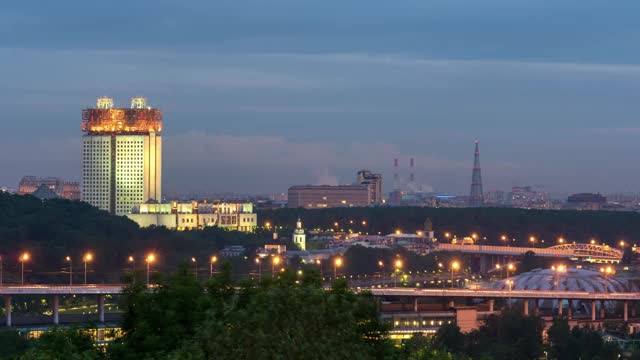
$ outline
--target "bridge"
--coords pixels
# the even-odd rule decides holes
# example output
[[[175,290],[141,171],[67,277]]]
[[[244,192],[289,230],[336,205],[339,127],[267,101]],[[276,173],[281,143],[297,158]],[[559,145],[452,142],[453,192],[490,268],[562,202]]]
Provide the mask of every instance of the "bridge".
[[[521,247],[482,245],[475,245],[436,243],[435,248],[436,251],[445,251],[489,255],[518,256],[523,255],[528,252],[533,252],[535,256],[561,258],[576,259],[596,262],[617,263],[621,261],[623,255],[623,251],[606,245],[588,244],[566,244],[558,245],[547,248]]]
[[[49,296],[52,298],[52,305],[53,323],[57,325],[60,319],[59,312],[59,302],[60,296],[69,295],[97,295],[98,319],[100,323],[105,323],[105,308],[104,303],[105,295],[116,295],[121,293],[126,285],[70,285],[66,286],[52,285],[18,285],[16,286],[4,286],[0,287],[0,296],[4,297],[6,314],[5,323],[8,327],[12,326],[12,296],[30,296],[34,295]]]
[[[573,301],[590,302],[591,323],[596,323],[596,303],[600,301],[600,322],[605,318],[604,302],[617,301],[622,302],[623,321],[629,321],[629,303],[640,301],[640,292],[597,292],[554,290],[472,289],[446,288],[442,289],[428,288],[357,288],[357,292],[370,292],[377,301],[381,318],[385,319],[408,318],[421,319],[420,324],[429,319],[453,319],[467,329],[472,329],[488,315],[494,313],[494,303],[496,299],[507,299],[510,307],[513,299],[521,302],[524,314],[529,316],[529,304],[533,303],[535,314],[539,313],[539,300],[551,300],[556,303],[557,315],[562,316],[565,308],[569,319],[572,320]],[[0,286],[0,296],[4,297],[6,313],[5,323],[7,327],[12,327],[12,296],[51,296],[52,317],[48,320],[56,325],[60,323],[59,304],[60,296],[80,295],[97,296],[98,324],[105,324],[105,295],[120,295],[126,285],[116,284],[112,285],[75,285],[71,286],[51,285]],[[467,299],[480,300],[482,304],[474,307],[464,306],[455,306],[456,299]],[[443,299],[448,305],[438,308],[426,302],[429,299]],[[73,319],[70,314],[69,321],[80,321],[87,320],[82,317]],[[632,316],[635,316],[635,308],[631,307]],[[388,303],[390,299],[395,299],[395,303]],[[117,321],[119,317],[113,317],[112,321]],[[564,301],[568,302],[568,307],[563,305]],[[405,304],[406,299],[411,300]]]

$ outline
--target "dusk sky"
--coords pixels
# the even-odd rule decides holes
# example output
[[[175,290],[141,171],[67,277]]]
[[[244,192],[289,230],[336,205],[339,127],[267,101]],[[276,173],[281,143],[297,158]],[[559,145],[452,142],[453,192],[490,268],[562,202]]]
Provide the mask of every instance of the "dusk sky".
[[[358,168],[367,168],[385,175],[385,191],[391,190],[394,158],[401,158],[402,176],[408,176],[409,157],[416,158],[416,178],[424,189],[460,194],[469,193],[474,140],[479,140],[485,191],[520,185],[538,185],[553,193],[640,191],[640,46],[640,1],[409,0],[397,1],[292,0],[172,1],[24,1],[3,1],[0,8],[0,185],[16,187],[21,175],[56,176],[80,180],[81,109],[94,106],[97,96],[112,96],[117,105],[128,106],[130,97],[143,96],[164,112],[164,190],[257,193],[285,192],[290,184],[351,183]]]

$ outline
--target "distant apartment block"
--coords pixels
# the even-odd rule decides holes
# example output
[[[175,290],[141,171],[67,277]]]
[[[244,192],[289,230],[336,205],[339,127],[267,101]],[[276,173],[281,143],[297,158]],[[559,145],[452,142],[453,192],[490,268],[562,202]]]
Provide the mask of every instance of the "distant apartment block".
[[[249,232],[253,231],[257,225],[257,215],[254,211],[252,203],[200,203],[196,202],[184,203],[173,202],[169,203],[150,203],[135,205],[130,213],[126,216],[137,223],[140,227],[161,226],[178,230],[200,229],[212,226],[216,226],[230,230]]]
[[[382,203],[382,175],[373,173],[370,170],[362,170],[358,171],[357,176],[357,183],[360,185],[364,185],[369,187],[370,197],[370,203],[375,205]]]
[[[371,195],[370,186],[366,185],[340,185],[336,186],[324,185],[314,186],[316,185],[306,185],[302,186],[293,186],[288,189],[288,208],[307,208],[311,209],[318,208],[349,207],[362,207],[371,205]]]
[[[33,194],[42,186],[46,187],[54,193],[58,197],[70,200],[80,200],[80,184],[77,182],[69,182],[57,177],[46,177],[24,176],[19,183],[18,188],[18,194],[21,195]]]

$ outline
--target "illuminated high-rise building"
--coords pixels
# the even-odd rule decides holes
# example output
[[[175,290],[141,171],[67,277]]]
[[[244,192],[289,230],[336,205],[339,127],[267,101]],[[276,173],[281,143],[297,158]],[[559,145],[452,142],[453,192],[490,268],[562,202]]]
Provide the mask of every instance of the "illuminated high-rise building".
[[[132,98],[130,108],[113,108],[113,99],[99,97],[96,108],[86,109],[82,112],[83,149],[82,153],[83,165],[82,200],[113,214],[122,215],[130,213],[133,206],[150,201],[161,202],[162,148],[162,111],[147,106],[145,98]]]

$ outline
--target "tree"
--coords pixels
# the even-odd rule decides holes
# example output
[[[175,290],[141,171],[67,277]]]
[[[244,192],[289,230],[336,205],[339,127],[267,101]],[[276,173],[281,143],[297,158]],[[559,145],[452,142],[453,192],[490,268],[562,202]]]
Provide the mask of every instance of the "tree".
[[[229,264],[223,265],[216,277],[206,284],[197,283],[185,264],[173,275],[161,280],[159,287],[147,292],[139,283],[132,283],[125,292],[124,337],[109,348],[110,357],[120,359],[227,359],[297,359],[346,359],[350,358],[383,359],[396,357],[397,352],[386,336],[386,329],[378,318],[374,301],[369,294],[354,294],[343,281],[336,281],[332,290],[325,290],[321,287],[317,270],[304,272],[301,278],[296,271],[286,271],[273,281],[268,279],[259,284],[244,281],[239,287],[231,281],[231,270]]]
[[[434,345],[447,351],[455,354],[460,353],[464,350],[464,343],[465,339],[459,328],[456,324],[451,323],[451,324],[448,323],[443,325],[439,328],[434,336]]]
[[[77,329],[55,329],[44,333],[36,340],[31,348],[23,355],[18,358],[22,360],[56,360],[60,359],[79,360],[90,360],[103,358],[103,354],[99,350],[95,348],[91,334],[91,329]]]

